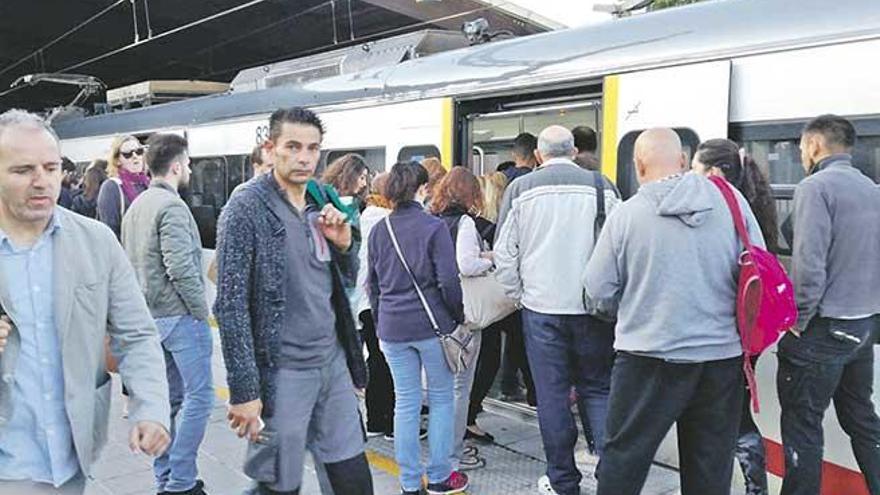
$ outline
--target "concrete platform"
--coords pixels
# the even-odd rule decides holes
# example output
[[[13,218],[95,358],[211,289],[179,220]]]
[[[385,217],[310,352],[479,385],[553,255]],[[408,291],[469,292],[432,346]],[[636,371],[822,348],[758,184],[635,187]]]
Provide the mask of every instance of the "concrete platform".
[[[480,453],[487,461],[486,468],[468,472],[471,479],[470,495],[513,495],[537,493],[536,482],[546,469],[538,426],[533,416],[487,403],[487,411],[479,416],[479,424],[497,438],[494,445],[477,445]],[[228,396],[218,339],[215,335],[214,375],[218,396],[200,452],[199,461],[200,476],[206,482],[206,490],[212,495],[239,495],[249,484],[249,480],[241,471],[246,445],[245,441],[237,438],[227,426],[225,418],[225,401]],[[109,443],[95,469],[94,478],[87,485],[86,495],[143,495],[154,494],[151,460],[145,456],[131,453],[127,448],[128,422],[122,418],[122,400],[118,381],[115,377]],[[367,447],[376,495],[394,495],[399,493],[397,478],[398,468],[393,456],[393,442],[378,437],[368,440]],[[656,466],[652,469],[643,495],[671,495],[678,492],[678,474],[672,470]],[[579,444],[576,457],[580,468],[585,477],[582,483],[582,494],[594,494],[596,487],[592,477],[597,459],[587,453],[585,445]],[[305,479],[301,495],[317,495],[321,493],[313,464],[305,465]],[[426,454],[427,443],[423,441],[423,454]]]

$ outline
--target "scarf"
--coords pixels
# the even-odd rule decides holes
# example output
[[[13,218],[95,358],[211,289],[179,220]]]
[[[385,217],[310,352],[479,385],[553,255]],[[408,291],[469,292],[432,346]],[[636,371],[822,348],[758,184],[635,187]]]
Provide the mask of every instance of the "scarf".
[[[134,173],[120,167],[118,171],[118,175],[121,182],[122,190],[126,200],[127,204],[131,204],[138,195],[149,187],[150,179],[146,173]]]

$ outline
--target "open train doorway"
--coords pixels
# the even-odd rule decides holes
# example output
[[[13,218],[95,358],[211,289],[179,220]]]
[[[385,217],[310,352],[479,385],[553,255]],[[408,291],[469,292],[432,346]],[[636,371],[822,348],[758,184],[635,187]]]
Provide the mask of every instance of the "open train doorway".
[[[478,100],[460,102],[458,112],[462,116],[459,163],[468,166],[477,175],[489,174],[495,171],[506,162],[514,161],[511,153],[515,138],[525,131],[536,136],[545,128],[551,125],[561,125],[570,129],[580,126],[588,126],[599,134],[601,119],[601,84],[596,84],[544,92],[492,97]]]

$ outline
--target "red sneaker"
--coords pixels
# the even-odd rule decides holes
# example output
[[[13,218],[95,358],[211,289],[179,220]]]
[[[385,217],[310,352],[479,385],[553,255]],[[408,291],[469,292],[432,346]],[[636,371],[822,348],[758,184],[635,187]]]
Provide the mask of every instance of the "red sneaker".
[[[429,495],[452,495],[462,493],[469,487],[469,481],[467,475],[454,470],[445,481],[440,483],[432,483],[428,484],[427,491]]]

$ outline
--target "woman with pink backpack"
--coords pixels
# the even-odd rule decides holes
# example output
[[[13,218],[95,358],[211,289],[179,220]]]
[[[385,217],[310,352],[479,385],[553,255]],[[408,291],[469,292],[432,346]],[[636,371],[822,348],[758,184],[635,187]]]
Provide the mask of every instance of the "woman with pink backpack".
[[[759,225],[769,252],[775,254],[779,252],[777,219],[774,201],[768,180],[753,159],[740,150],[737,144],[727,139],[713,139],[701,143],[698,147],[692,163],[693,170],[706,176],[723,178],[742,193],[752,210]],[[744,475],[747,495],[764,495],[768,493],[766,469],[766,456],[763,439],[749,408],[752,403],[748,388],[746,388],[738,441],[735,454]],[[753,370],[759,356],[756,354],[751,357],[750,365]]]

